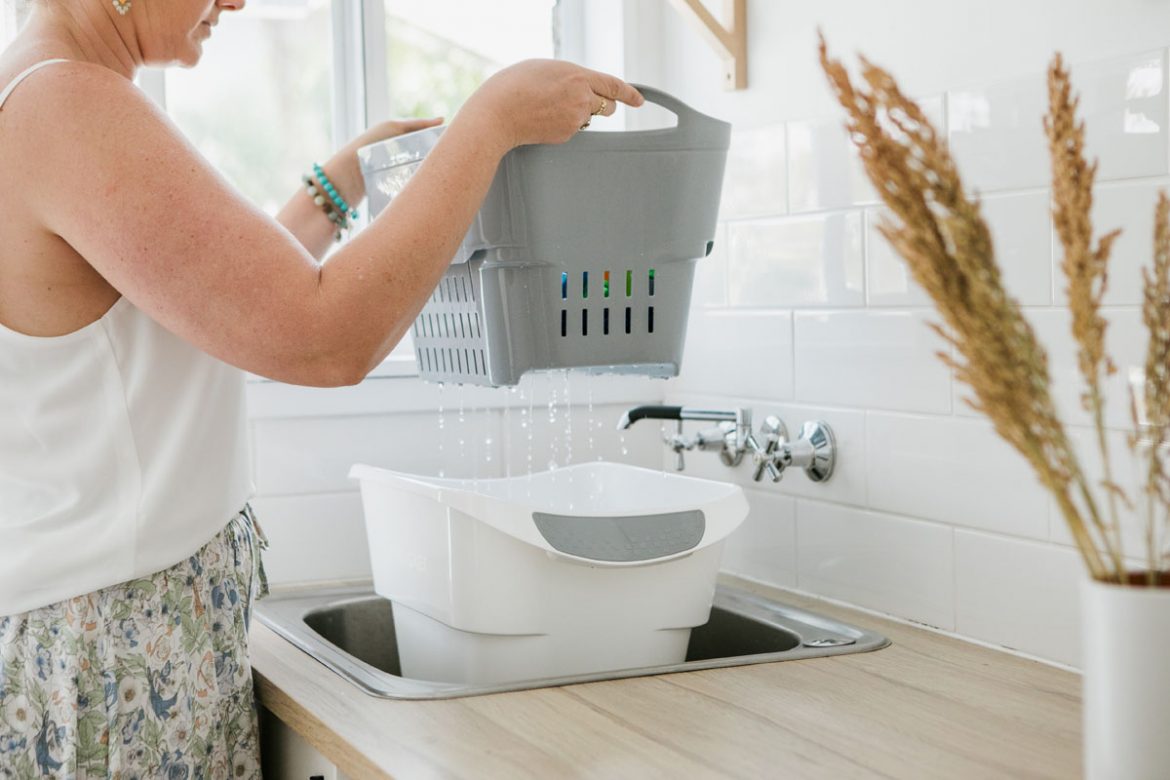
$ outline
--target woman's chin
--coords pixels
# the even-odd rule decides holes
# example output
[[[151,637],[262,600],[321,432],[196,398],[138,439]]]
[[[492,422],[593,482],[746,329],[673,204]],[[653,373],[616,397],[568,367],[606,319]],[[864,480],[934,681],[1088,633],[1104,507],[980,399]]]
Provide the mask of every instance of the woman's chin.
[[[187,68],[195,67],[201,59],[203,55],[202,42],[192,42],[188,47],[175,58],[174,63],[180,67]]]

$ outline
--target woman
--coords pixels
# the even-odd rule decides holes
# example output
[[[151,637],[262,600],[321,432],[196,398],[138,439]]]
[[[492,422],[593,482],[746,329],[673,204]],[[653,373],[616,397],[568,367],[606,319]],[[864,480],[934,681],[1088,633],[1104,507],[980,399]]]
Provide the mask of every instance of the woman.
[[[388,210],[322,265],[317,262],[364,191],[354,151],[364,144],[433,124],[429,121],[392,122],[374,127],[323,164],[273,221],[228,186],[131,82],[142,65],[194,64],[223,13],[242,9],[245,0],[35,0],[30,20],[0,64],[0,405],[0,776],[258,776],[256,724],[246,643],[249,609],[259,585],[258,530],[246,503],[251,493],[244,425],[243,370],[301,385],[334,386],[358,383],[397,343],[442,275],[505,153],[520,144],[564,142],[595,114],[611,114],[618,101],[638,106],[642,96],[618,79],[561,62],[532,60],[499,72],[468,100],[404,192]]]

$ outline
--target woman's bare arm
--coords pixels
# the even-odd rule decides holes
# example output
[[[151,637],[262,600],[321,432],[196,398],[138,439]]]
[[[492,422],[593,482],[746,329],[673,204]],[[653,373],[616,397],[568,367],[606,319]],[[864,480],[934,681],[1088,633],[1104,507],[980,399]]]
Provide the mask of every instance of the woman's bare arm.
[[[292,383],[329,386],[356,383],[385,356],[405,332],[443,272],[483,199],[502,155],[518,144],[565,141],[596,107],[600,95],[637,104],[642,98],[622,81],[560,62],[517,65],[494,78],[466,104],[400,196],[368,227],[321,266],[289,231],[259,211],[227,184],[183,138],[164,115],[128,81],[98,66],[63,64],[38,73],[37,97],[1,114],[5,138],[22,145],[14,178],[47,228],[68,241],[110,284],[163,326],[212,355],[257,374]],[[86,106],[84,122],[77,106]]]

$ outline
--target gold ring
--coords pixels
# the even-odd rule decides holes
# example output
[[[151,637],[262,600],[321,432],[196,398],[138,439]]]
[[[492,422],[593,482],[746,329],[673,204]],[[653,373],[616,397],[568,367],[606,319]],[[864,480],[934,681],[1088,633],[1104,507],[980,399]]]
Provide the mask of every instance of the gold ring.
[[[587,120],[586,122],[579,127],[579,131],[580,131],[584,130],[590,126],[591,120]]]
[[[607,100],[603,97],[601,100],[601,103],[599,107],[592,115],[598,115],[602,114],[605,110],[608,104]]]

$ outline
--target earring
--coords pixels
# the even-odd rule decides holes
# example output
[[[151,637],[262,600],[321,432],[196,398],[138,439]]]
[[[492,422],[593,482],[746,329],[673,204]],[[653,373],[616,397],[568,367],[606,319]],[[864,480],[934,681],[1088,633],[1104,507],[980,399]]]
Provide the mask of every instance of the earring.
[[[112,4],[118,13],[123,16],[127,14],[130,11],[132,0],[112,0]]]

